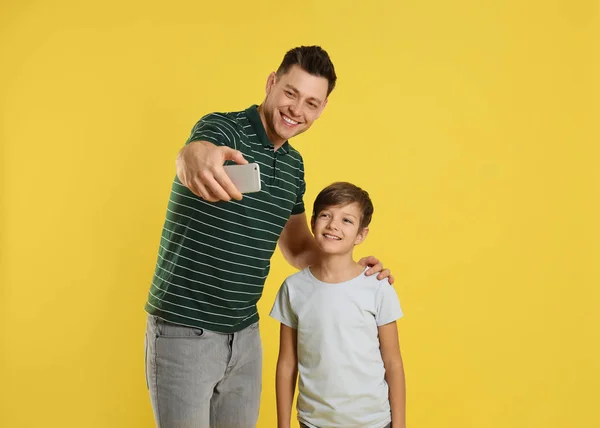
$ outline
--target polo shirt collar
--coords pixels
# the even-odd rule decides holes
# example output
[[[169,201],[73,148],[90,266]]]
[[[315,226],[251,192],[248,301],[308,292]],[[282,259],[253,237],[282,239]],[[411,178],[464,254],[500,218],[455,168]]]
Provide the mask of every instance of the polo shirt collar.
[[[259,139],[264,147],[273,148],[273,145],[270,141],[267,135],[258,111],[258,105],[253,105],[246,109],[245,112],[246,116]],[[277,151],[277,153],[287,154],[289,151],[289,144],[287,140]]]

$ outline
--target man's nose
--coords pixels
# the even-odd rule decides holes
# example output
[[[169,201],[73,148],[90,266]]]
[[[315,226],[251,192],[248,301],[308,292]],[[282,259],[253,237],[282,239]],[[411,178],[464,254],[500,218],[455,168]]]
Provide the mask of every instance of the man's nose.
[[[290,105],[290,111],[293,115],[297,117],[301,115],[301,102],[300,100],[296,100],[293,104]]]

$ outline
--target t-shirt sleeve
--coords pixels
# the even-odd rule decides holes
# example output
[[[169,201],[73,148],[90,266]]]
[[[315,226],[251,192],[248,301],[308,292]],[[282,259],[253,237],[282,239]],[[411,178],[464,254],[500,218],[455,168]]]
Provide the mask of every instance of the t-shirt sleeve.
[[[403,312],[401,308],[399,299],[395,290],[386,279],[379,282],[379,288],[376,297],[376,310],[377,308],[376,322],[379,327],[397,320],[403,316]]]
[[[292,308],[289,287],[287,281],[284,281],[277,294],[270,315],[272,317],[290,328],[297,329],[297,317]]]
[[[297,196],[296,201],[291,213],[292,215],[299,214],[305,212],[305,207],[303,199],[304,194],[306,189],[306,185],[304,175],[304,166],[302,161],[300,162],[299,179],[299,185],[297,191]]]
[[[226,146],[237,149],[233,135],[235,131],[233,124],[229,122],[229,120],[222,116],[214,113],[205,116],[197,122],[191,132],[186,144],[196,141],[207,141],[218,146]]]

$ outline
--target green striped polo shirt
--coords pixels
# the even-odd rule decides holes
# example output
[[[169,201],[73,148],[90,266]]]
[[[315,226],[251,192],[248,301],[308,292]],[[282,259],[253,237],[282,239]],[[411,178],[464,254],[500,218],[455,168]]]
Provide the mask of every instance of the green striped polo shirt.
[[[304,212],[303,196],[305,189],[303,160],[300,154],[287,142],[275,152],[266,134],[255,104],[242,112],[208,114],[195,125],[187,142],[202,140],[240,150],[249,163],[255,162],[260,165],[261,191],[244,195],[241,201],[207,202],[196,196],[175,177],[172,187],[160,243],[157,264],[145,307],[146,312],[170,322],[225,333],[237,332],[258,320],[257,304],[270,268],[270,260],[282,230],[291,215]]]

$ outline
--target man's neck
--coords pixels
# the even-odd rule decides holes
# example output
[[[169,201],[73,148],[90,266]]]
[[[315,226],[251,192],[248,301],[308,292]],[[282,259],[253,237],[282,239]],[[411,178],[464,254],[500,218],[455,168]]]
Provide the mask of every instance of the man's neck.
[[[267,122],[264,113],[263,105],[261,103],[258,107],[259,116],[261,120],[263,127],[264,128],[270,143],[274,146],[274,151],[277,151],[286,141],[276,136],[275,132],[267,126]]]
[[[317,263],[310,267],[311,273],[318,279],[323,282],[332,283],[341,283],[352,279],[358,276],[364,269],[364,267],[354,261],[351,254],[347,254],[345,255],[322,255]]]

